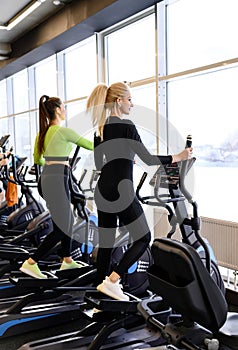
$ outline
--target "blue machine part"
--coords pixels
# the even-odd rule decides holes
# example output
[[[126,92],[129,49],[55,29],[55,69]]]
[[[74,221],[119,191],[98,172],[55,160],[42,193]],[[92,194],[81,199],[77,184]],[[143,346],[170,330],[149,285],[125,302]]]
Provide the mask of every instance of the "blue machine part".
[[[48,317],[53,316],[55,316],[55,314],[50,314],[46,315],[38,316],[19,319],[8,321],[0,325],[0,336],[2,336],[9,328],[18,324],[29,322],[39,319]]]
[[[87,253],[91,254],[94,248],[93,244],[91,243],[93,242],[88,242],[88,248]],[[81,247],[82,254],[83,253],[87,252],[86,251],[86,245],[84,242]]]
[[[137,269],[138,265],[138,264],[137,260],[134,264],[132,264],[128,270],[129,275],[130,274],[134,273]]]
[[[214,252],[212,248],[207,239],[203,237],[203,239],[207,245],[209,249],[211,260],[215,262],[216,264],[216,260]],[[204,249],[201,245],[197,250],[198,254],[200,251],[204,251]]]
[[[97,225],[98,227],[98,220],[97,216],[93,213],[92,212],[89,216],[89,221],[92,221],[96,227]]]

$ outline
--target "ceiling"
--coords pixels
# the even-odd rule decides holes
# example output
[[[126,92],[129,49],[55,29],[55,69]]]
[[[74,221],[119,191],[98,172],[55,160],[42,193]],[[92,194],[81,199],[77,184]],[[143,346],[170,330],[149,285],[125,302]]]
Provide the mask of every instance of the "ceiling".
[[[38,3],[41,5],[38,7],[18,24],[10,30],[4,29],[0,30],[0,55],[3,60],[4,56],[8,56],[11,50],[11,44],[22,36],[30,30],[37,26],[60,10],[66,5],[72,1],[70,0],[63,0],[61,4],[55,5],[52,0],[46,0]],[[0,5],[0,26],[8,27],[7,24],[24,9],[35,1],[29,0],[1,0]]]
[[[35,3],[39,5],[35,10],[10,30],[0,29],[0,80],[6,78],[27,67],[76,43],[125,19],[163,0],[60,0],[61,4],[55,5],[52,0],[0,0],[0,28],[8,26],[19,13],[26,7]]]

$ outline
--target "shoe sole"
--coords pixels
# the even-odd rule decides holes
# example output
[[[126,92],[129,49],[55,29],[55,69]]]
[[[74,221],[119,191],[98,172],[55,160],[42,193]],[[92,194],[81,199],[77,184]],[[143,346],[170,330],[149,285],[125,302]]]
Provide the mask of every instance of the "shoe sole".
[[[83,266],[82,264],[81,266],[73,267],[69,267],[65,266],[67,267],[63,266],[65,267],[60,267],[60,270],[64,270],[75,269],[82,268]]]
[[[97,290],[104,294],[106,294],[108,296],[113,298],[114,299],[122,301],[129,301],[129,297],[127,298],[123,298],[123,299],[119,297],[110,290],[105,287],[105,285],[102,289],[101,287],[100,284],[97,288]]]
[[[34,273],[34,272],[28,270],[23,267],[22,266],[19,270],[24,273],[34,278],[41,279],[45,279],[48,277],[44,275],[42,275],[46,277],[41,277],[35,274]]]

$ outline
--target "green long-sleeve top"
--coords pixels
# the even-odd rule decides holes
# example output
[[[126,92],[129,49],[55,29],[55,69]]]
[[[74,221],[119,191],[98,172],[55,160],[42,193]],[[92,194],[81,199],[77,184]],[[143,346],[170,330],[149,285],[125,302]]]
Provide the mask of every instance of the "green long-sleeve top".
[[[46,133],[44,141],[44,150],[42,154],[39,154],[37,145],[38,143],[38,139],[39,135],[37,134],[35,141],[34,150],[34,164],[44,165],[45,161],[45,158],[49,157],[57,159],[59,157],[68,158],[75,145],[82,147],[89,150],[93,150],[93,142],[79,135],[73,130],[69,128],[57,125],[53,125],[49,127]]]

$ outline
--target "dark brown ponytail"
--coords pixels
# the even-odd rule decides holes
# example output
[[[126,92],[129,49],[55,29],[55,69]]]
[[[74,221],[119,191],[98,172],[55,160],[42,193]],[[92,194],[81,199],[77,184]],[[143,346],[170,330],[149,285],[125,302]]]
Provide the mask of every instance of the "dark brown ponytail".
[[[39,131],[38,146],[38,150],[39,154],[42,154],[44,147],[44,141],[45,135],[49,127],[51,122],[55,119],[55,111],[57,107],[61,107],[62,101],[57,97],[50,97],[46,95],[42,95],[39,101]]]

